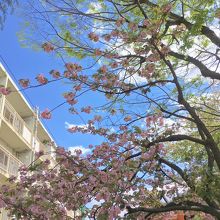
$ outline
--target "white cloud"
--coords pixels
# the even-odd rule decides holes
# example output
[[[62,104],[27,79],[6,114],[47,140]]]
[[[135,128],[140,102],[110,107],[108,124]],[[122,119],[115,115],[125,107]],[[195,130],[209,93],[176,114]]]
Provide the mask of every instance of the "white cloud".
[[[111,127],[109,131],[110,134],[113,133],[117,132],[116,131],[114,127]]]
[[[138,84],[146,83],[147,81],[148,80],[144,77],[139,76],[137,73],[133,73],[134,72],[140,67],[134,67],[134,71],[132,71],[133,74],[129,74],[128,71],[122,71],[119,73],[119,77],[122,81],[123,78],[125,82],[135,84],[137,83]],[[134,46],[135,46],[133,43],[129,45],[121,46],[125,44],[124,43],[123,41],[118,41],[115,46],[116,46],[116,50],[115,51],[121,56],[125,56],[133,54],[136,54],[134,50]]]
[[[123,71],[119,73],[119,78],[122,79],[120,80],[125,79],[124,81],[127,83],[138,84],[142,84],[147,82],[147,79],[138,75],[137,73],[130,75],[124,71]]]
[[[84,146],[78,145],[80,146],[73,146],[68,148],[68,150],[72,153],[70,154],[75,155],[77,150],[81,150],[82,154],[83,155],[88,154],[91,150],[87,148],[82,147]]]
[[[89,9],[85,12],[88,13],[92,13],[101,11],[102,7],[101,3],[97,2],[91,2],[89,5]]]
[[[74,127],[85,128],[85,129],[88,128],[88,124],[80,124],[76,125],[78,124],[74,124],[67,122],[65,122],[65,127],[66,129],[70,129]]]
[[[106,31],[106,27],[102,24],[104,23],[96,19],[94,19],[93,22],[92,32],[95,32],[97,34],[102,34]],[[88,14],[100,13],[102,9],[102,7],[101,3],[95,2],[91,2],[88,7],[89,9],[85,12]]]
[[[182,195],[186,193],[189,189],[188,187],[184,185],[180,185],[176,183],[172,183],[174,182],[163,185],[163,187],[162,188],[160,187],[155,188],[159,191],[163,191],[162,190],[165,192],[165,195],[164,195],[167,201],[171,201],[177,196],[176,194]],[[172,196],[169,191],[172,189],[173,189],[176,188],[176,193],[172,193]]]
[[[220,70],[220,66],[219,66],[215,56],[213,55],[211,57],[211,54],[215,54],[218,48],[216,45],[210,43],[208,46],[203,46],[201,43],[201,38],[202,37],[198,36],[193,40],[198,43],[193,44],[193,46],[187,50],[186,56],[189,55],[189,56],[197,59],[198,60],[210,70],[218,73]],[[176,69],[176,74],[186,82],[186,83],[191,81],[191,80],[196,78],[202,76],[200,69],[198,67],[191,63],[187,65],[181,66]],[[178,53],[182,45],[184,44],[182,43],[178,45],[176,44],[171,45],[170,49],[175,52]],[[220,35],[220,29],[213,26],[208,27],[214,31],[216,35]],[[202,77],[203,82],[212,82],[209,77]],[[203,51],[202,53],[200,52]]]

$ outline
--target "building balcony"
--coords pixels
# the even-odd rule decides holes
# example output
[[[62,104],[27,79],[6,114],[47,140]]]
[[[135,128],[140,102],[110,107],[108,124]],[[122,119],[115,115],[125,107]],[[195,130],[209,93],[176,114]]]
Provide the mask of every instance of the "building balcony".
[[[18,170],[22,163],[19,159],[12,155],[11,153],[1,146],[0,147],[0,173],[4,175],[6,177],[8,177],[12,175],[17,176],[18,174]]]
[[[17,151],[30,150],[31,147],[32,149],[32,133],[30,129],[28,127],[25,122],[19,115],[7,100],[5,100],[5,103],[3,111],[3,119],[1,126],[1,138],[7,142],[11,147]]]

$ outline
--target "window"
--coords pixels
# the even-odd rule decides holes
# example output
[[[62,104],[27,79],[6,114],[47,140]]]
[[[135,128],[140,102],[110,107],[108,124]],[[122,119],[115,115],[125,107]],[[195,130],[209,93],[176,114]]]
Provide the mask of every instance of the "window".
[[[4,169],[6,169],[8,164],[8,156],[4,151],[0,149],[0,167]]]
[[[12,125],[13,125],[14,117],[13,112],[10,111],[7,106],[5,106],[4,111],[4,116],[8,122]]]
[[[22,121],[17,118],[15,118],[14,122],[14,126],[16,130],[19,134],[22,134],[23,130],[23,126]]]

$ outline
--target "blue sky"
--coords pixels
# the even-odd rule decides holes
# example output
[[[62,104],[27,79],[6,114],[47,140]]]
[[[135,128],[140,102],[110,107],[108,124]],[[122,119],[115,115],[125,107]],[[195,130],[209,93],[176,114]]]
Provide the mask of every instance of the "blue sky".
[[[61,73],[64,69],[64,63],[54,54],[49,54],[42,51],[44,50],[35,50],[31,49],[32,44],[22,47],[18,39],[17,34],[22,30],[22,20],[23,16],[18,16],[16,12],[13,15],[9,15],[5,23],[3,31],[0,32],[0,42],[1,40],[0,55],[4,58],[10,69],[9,73],[12,72],[17,81],[22,78],[29,78],[33,84],[38,84],[34,79],[38,73],[44,73],[47,77],[52,69],[58,69]],[[84,123],[78,116],[70,114],[68,111],[69,105],[65,105],[60,107],[53,112],[51,120],[44,120],[46,126],[58,145],[66,147],[79,146],[87,147],[90,144],[99,144],[103,140],[101,137],[82,134],[72,134],[67,131],[65,127],[65,122],[72,124],[82,124]],[[62,93],[69,91],[70,85],[64,84],[64,82],[59,81],[45,86],[26,90],[24,95],[31,101],[32,106],[38,106],[42,112],[46,108],[52,109],[64,101]],[[103,103],[103,96],[93,92],[94,93],[86,93],[85,97],[80,97],[80,106],[89,106],[87,105],[97,106]],[[135,107],[135,112],[139,112],[140,114],[146,114],[147,107],[144,103],[137,108],[136,105],[131,104],[127,107],[132,114]],[[131,102],[136,100],[136,94],[135,94],[129,98]],[[83,62],[83,66],[89,66],[90,64],[89,60]],[[86,120],[92,117],[84,114],[81,116]],[[75,62],[75,59],[70,59],[66,62]],[[88,72],[88,74],[92,74],[93,69],[91,68]],[[115,121],[118,121],[117,117]]]
[[[30,78],[33,82],[37,74],[41,73],[48,74],[50,70],[55,69],[62,70],[64,69],[62,61],[53,55],[50,55],[42,51],[35,51],[29,48],[25,48],[21,46],[16,35],[21,29],[20,21],[17,15],[13,14],[8,16],[3,29],[0,33],[0,39],[1,45],[0,50],[0,54],[3,58],[9,67],[8,71],[13,73],[17,81],[22,78]],[[83,123],[79,117],[68,113],[68,105],[64,105],[53,112],[52,120],[46,121],[44,119],[44,123],[54,138],[58,145],[66,147],[81,145],[85,147],[90,144],[98,143],[99,139],[96,135],[96,137],[88,135],[71,134],[65,130],[65,121],[74,124],[81,124]],[[62,82],[56,82],[45,87],[33,88],[25,91],[24,95],[28,98],[29,102],[31,101],[32,106],[38,106],[42,110],[48,107],[50,109],[63,102],[64,100],[62,96],[62,92],[68,91],[66,85]],[[95,97],[88,94],[89,95],[82,98],[82,104],[87,104],[88,100],[94,102]],[[4,66],[6,65],[1,60]]]

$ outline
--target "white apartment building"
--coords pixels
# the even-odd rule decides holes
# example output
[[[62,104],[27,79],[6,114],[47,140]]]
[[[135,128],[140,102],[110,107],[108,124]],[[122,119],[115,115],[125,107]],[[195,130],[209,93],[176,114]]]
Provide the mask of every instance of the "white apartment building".
[[[0,184],[4,183],[5,180],[12,175],[17,175],[19,166],[23,164],[29,165],[34,159],[36,151],[42,150],[47,154],[41,158],[48,158],[52,163],[55,163],[54,152],[56,145],[50,143],[55,143],[44,126],[39,119],[38,114],[35,110],[32,109],[30,105],[22,94],[22,93],[18,91],[18,88],[10,76],[4,68],[0,62],[0,86],[8,87],[12,91],[8,96],[0,95]],[[1,212],[0,215],[0,220],[7,220],[8,218],[5,212]]]

